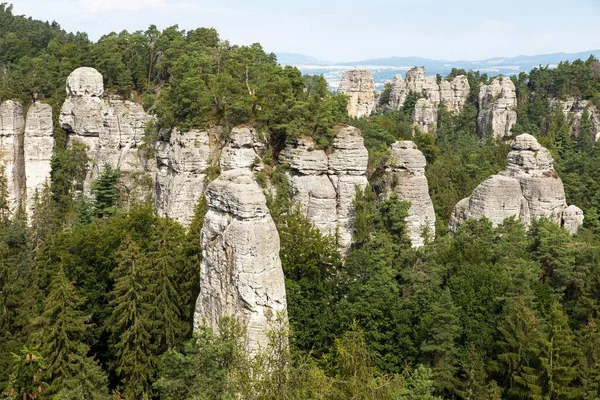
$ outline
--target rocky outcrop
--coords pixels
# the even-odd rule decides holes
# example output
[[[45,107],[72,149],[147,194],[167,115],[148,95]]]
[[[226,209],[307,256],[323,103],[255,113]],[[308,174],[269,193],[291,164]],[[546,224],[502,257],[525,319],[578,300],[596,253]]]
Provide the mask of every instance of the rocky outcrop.
[[[60,121],[61,125],[68,135],[69,142],[78,141],[86,144],[89,148],[88,154],[91,160],[90,170],[85,182],[88,189],[90,182],[96,178],[105,164],[121,170],[126,178],[129,173],[143,171],[145,162],[140,157],[138,150],[145,132],[145,128],[152,117],[145,113],[141,105],[112,96],[107,99],[102,98],[104,91],[102,75],[93,68],[81,67],[72,72],[67,81],[67,98],[61,110]]]
[[[559,107],[565,116],[572,130],[573,136],[578,137],[580,132],[582,118],[586,109],[591,123],[592,133],[595,141],[600,140],[600,113],[595,105],[586,100],[582,100],[573,98],[568,99],[563,101],[562,100],[552,99],[550,103],[553,108]]]
[[[456,205],[450,220],[450,229],[455,232],[460,225],[468,219],[486,217],[496,226],[509,217],[515,217],[525,225],[529,225],[533,219],[546,217],[558,224],[564,224],[569,231],[573,232],[583,220],[581,215],[581,219],[574,208],[567,208],[563,184],[553,166],[553,160],[549,151],[540,145],[532,135],[523,134],[516,137],[511,146],[512,150],[509,154],[507,160],[507,169],[499,174],[491,177],[478,186],[470,197],[462,200]]]
[[[24,155],[23,145],[25,122],[23,111],[23,107],[17,102],[9,100],[0,104],[0,156],[4,169],[4,177],[6,178],[8,203],[9,210],[13,213],[21,206],[23,206],[26,194]]]
[[[414,248],[424,246],[426,239],[435,239],[435,223],[436,219],[433,204],[429,195],[428,183],[425,173],[426,160],[413,141],[398,141],[392,145],[389,157],[383,159],[378,175],[382,175],[377,190],[385,197],[389,197],[392,193],[396,193],[399,199],[411,203],[408,212],[407,225],[408,235]]]
[[[356,69],[343,72],[343,76],[338,88],[338,93],[347,95],[349,97],[348,104],[348,116],[355,118],[361,118],[365,116],[369,116],[375,109],[375,96],[373,75],[370,70],[362,69]]]
[[[415,124],[422,132],[435,133],[435,128],[437,124],[438,109],[442,103],[452,112],[457,113],[461,111],[466,103],[470,90],[469,83],[466,76],[462,75],[454,77],[451,81],[443,80],[438,84],[436,77],[426,76],[424,67],[416,67],[409,70],[406,75],[406,80],[403,80],[401,75],[397,75],[393,83],[388,104],[393,109],[401,109],[404,105],[408,94],[412,92],[422,96],[417,103],[412,117]]]
[[[328,155],[324,150],[317,148],[311,138],[298,138],[289,141],[285,149],[280,156],[280,160],[288,164],[290,169],[290,181],[292,186],[294,199],[299,202],[308,217],[324,234],[333,235],[337,233],[340,245],[343,250],[347,250],[351,243],[352,237],[354,212],[353,203],[357,186],[364,189],[368,183],[366,176],[366,172],[368,161],[368,152],[364,146],[364,142],[359,130],[353,127],[344,125],[334,127],[335,134],[331,147],[331,151]]]
[[[54,150],[52,107],[47,104],[36,102],[28,109],[24,133],[24,156],[26,191],[26,210],[28,215],[32,215],[36,193],[41,193],[46,183],[49,183],[51,168],[51,160]]]
[[[423,97],[416,102],[414,110],[412,115],[412,119],[415,124],[421,132],[426,133],[430,133],[434,134],[436,132],[438,115],[438,109],[437,105],[428,100]]]
[[[517,121],[517,99],[515,86],[511,79],[501,76],[494,79],[490,85],[481,85],[478,101],[479,109],[477,120],[478,131],[481,136],[492,135],[496,138],[511,137],[511,130]]]
[[[202,264],[200,276],[200,293],[197,300],[194,318],[195,328],[205,323],[217,332],[219,319],[226,316],[234,316],[247,326],[247,344],[250,351],[254,353],[268,344],[267,334],[278,313],[286,313],[286,297],[284,277],[279,256],[280,244],[278,233],[268,210],[264,194],[254,179],[251,171],[244,169],[234,169],[222,173],[220,177],[208,185],[206,192],[209,208],[205,218],[202,233]]]

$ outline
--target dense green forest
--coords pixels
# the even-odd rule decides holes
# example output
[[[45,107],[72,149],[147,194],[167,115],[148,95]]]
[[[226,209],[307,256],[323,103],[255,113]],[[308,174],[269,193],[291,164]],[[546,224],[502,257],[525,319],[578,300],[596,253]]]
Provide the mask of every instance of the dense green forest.
[[[206,328],[192,334],[192,318],[201,259],[200,237],[207,200],[199,198],[192,224],[186,229],[174,221],[156,216],[149,202],[124,208],[119,200],[119,172],[107,167],[93,184],[90,198],[79,195],[87,164],[85,149],[58,141],[49,184],[39,196],[30,222],[22,213],[8,213],[6,179],[0,179],[0,391],[6,399],[526,399],[600,399],[600,151],[594,142],[591,121],[585,112],[579,136],[574,138],[562,112],[552,109],[549,98],[579,97],[600,104],[600,77],[597,59],[561,64],[554,69],[542,66],[513,78],[519,94],[519,121],[513,132],[530,132],[551,150],[569,201],[585,210],[585,224],[574,237],[548,220],[535,221],[528,231],[514,219],[494,228],[488,220],[466,222],[455,235],[447,231],[448,218],[457,201],[469,195],[477,184],[505,167],[508,144],[476,136],[478,83],[487,83],[490,77],[476,72],[454,71],[468,76],[472,93],[461,115],[440,111],[436,137],[413,131],[410,116],[417,97],[411,98],[400,111],[381,113],[358,121],[346,118],[346,97],[329,93],[324,77],[306,77],[293,67],[282,67],[258,45],[235,46],[219,38],[214,28],[184,31],[175,26],[159,31],[152,25],[147,31],[111,33],[92,43],[84,33],[68,34],[57,25],[13,15],[10,5],[0,4],[0,100],[17,99],[26,106],[38,98],[50,103],[57,116],[65,96],[65,79],[75,67],[91,66],[103,73],[106,90],[136,100],[157,117],[158,126],[188,128],[248,123],[267,133],[271,168],[266,169],[270,183],[278,189],[268,194],[268,204],[280,236],[282,262],[286,280],[289,323],[275,324],[268,349],[251,358],[244,347],[245,327],[232,319],[222,319],[218,333]],[[288,136],[308,135],[327,148],[334,123],[351,123],[362,130],[373,171],[393,141],[412,138],[427,157],[427,177],[438,220],[437,239],[418,249],[411,248],[404,221],[409,205],[394,197],[380,201],[371,188],[357,193],[354,244],[343,261],[334,239],[322,236],[291,200],[291,187],[275,156]],[[56,123],[55,136],[64,139],[64,133]]]

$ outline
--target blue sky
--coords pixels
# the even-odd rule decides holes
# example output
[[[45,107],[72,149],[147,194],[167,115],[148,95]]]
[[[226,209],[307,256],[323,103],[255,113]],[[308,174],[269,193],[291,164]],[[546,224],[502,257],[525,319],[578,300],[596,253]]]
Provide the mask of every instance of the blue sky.
[[[326,60],[349,61],[388,56],[416,56],[453,60],[473,60],[494,57],[559,52],[575,52],[600,48],[600,0],[506,0],[500,1],[448,0],[382,0],[376,1],[330,0],[109,0],[4,0],[13,3],[15,13],[45,20],[56,20],[68,31],[86,31],[94,41],[106,32],[145,29],[150,23],[162,28],[177,24],[186,30],[202,26],[217,28],[222,38],[237,44],[261,43],[267,51],[302,53]]]

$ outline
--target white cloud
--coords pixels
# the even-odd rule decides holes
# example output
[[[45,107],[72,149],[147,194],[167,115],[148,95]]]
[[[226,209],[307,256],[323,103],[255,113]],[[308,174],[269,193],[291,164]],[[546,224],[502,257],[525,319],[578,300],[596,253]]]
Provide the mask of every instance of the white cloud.
[[[160,6],[165,4],[165,0],[82,0],[81,2],[86,12],[96,13],[109,11],[122,10],[139,10],[151,6]]]

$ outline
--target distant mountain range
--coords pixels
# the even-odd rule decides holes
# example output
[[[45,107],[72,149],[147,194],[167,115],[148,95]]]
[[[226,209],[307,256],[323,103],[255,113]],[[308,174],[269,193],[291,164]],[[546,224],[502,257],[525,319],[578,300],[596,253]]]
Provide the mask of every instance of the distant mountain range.
[[[304,74],[323,74],[332,88],[336,88],[344,71],[353,68],[366,68],[373,71],[376,86],[382,87],[385,82],[393,79],[396,74],[404,74],[407,70],[415,66],[421,66],[425,67],[427,75],[446,75],[454,68],[469,70],[477,70],[492,76],[501,74],[506,75],[511,75],[529,71],[533,68],[539,66],[555,66],[562,61],[573,61],[579,59],[586,60],[591,54],[600,59],[600,49],[576,53],[558,53],[535,55],[530,56],[522,55],[514,57],[499,57],[475,61],[458,61],[438,60],[419,57],[395,57],[371,59],[349,62],[337,62],[321,60],[307,55],[292,53],[277,53],[279,63],[286,65],[293,65],[299,68]]]

